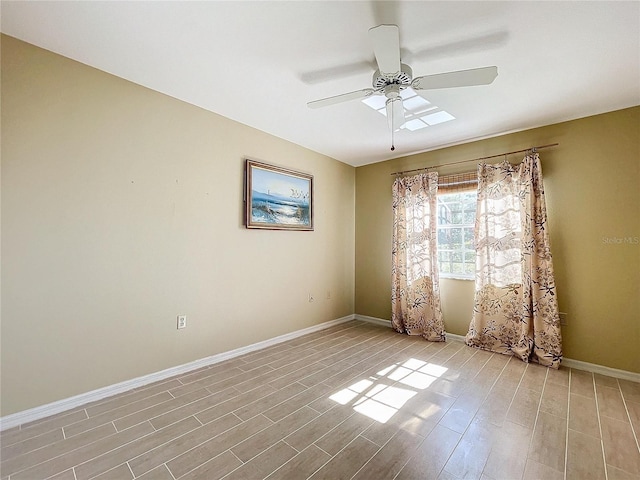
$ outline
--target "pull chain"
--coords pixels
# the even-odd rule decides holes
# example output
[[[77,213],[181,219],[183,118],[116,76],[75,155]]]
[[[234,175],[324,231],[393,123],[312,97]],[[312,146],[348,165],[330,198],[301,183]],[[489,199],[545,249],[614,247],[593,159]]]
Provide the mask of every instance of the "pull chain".
[[[394,126],[395,128],[394,121],[395,119],[393,113],[393,105],[391,105],[391,122],[390,120],[391,128],[391,146],[390,150],[393,151],[395,150],[394,139]]]

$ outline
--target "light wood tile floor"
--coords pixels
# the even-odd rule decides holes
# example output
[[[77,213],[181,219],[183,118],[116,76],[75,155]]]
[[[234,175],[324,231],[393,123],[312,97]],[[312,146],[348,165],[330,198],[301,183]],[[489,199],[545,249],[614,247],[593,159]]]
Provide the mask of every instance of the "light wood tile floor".
[[[172,479],[409,479],[623,479],[640,478],[640,384],[568,368],[552,370],[505,356],[472,349],[459,342],[433,343],[395,333],[389,328],[353,321],[38,421],[2,432],[0,479],[7,480]]]

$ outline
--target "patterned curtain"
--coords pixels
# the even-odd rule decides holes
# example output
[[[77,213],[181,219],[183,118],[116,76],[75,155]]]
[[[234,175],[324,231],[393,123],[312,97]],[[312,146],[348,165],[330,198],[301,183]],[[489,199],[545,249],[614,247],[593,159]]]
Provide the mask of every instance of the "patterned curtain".
[[[514,355],[526,362],[533,361],[557,369],[562,359],[561,335],[555,283],[547,227],[546,210],[541,168],[538,153],[527,157],[519,166],[512,166],[506,161],[499,165],[479,164],[478,169],[478,202],[475,229],[476,253],[476,279],[473,317],[466,338],[468,345],[500,353]]]
[[[445,341],[444,325],[441,312],[437,262],[436,255],[437,239],[436,234],[438,173],[431,172],[409,177],[397,178],[393,185],[393,239],[392,262],[392,327],[398,332],[421,336],[430,341]]]

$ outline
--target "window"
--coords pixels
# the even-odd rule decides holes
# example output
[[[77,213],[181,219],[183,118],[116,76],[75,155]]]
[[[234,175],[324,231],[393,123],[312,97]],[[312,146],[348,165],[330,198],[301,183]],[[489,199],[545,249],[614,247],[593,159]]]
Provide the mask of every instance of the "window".
[[[444,193],[438,195],[437,241],[439,272],[442,278],[474,279],[475,271],[474,227],[477,201],[477,191],[464,191],[453,193]]]

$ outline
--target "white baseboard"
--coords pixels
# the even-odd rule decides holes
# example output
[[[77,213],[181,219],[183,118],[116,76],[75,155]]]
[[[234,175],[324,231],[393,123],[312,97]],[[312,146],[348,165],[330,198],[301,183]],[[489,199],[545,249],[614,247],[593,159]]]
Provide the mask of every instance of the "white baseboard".
[[[240,348],[201,359],[157,372],[122,382],[47,404],[5,416],[0,418],[0,431],[24,424],[75,408],[88,403],[96,401],[137,388],[200,368],[211,365],[248,353],[284,342],[301,336],[319,331],[355,319],[355,315],[351,314],[347,316],[299,330]]]
[[[640,373],[617,369],[600,365],[572,359],[564,357],[562,361],[563,366],[591,372],[640,383]],[[390,326],[390,321],[374,317],[356,314],[354,319],[373,323],[379,325]],[[466,337],[446,332],[446,336],[448,340],[464,342]]]
[[[640,373],[627,371],[581,361],[568,358],[563,358],[562,363],[563,366],[591,372],[622,379],[640,383]]]
[[[446,332],[446,338],[449,340],[457,341],[460,342],[465,343],[465,336],[461,335],[454,334],[452,333]]]
[[[390,320],[386,320],[375,317],[368,316],[357,314],[354,315],[355,320],[365,321],[366,322],[370,323],[391,328],[391,324]]]

